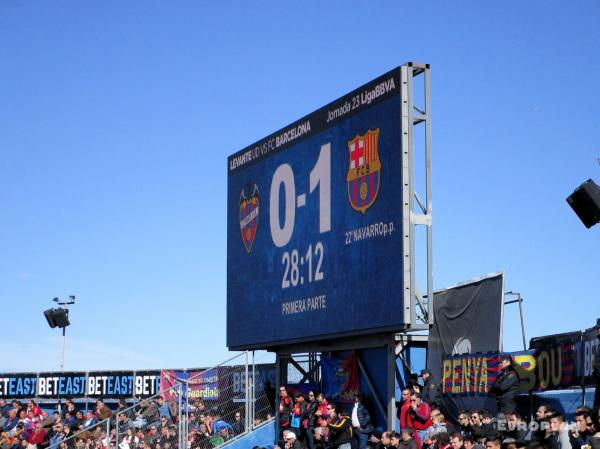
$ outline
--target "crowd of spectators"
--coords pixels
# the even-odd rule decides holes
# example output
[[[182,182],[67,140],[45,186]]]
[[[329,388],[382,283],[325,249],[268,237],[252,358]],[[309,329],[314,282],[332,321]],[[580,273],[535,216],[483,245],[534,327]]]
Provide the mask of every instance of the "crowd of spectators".
[[[0,449],[118,449],[182,449],[210,449],[220,445],[245,431],[245,419],[240,409],[230,408],[226,412],[215,407],[209,407],[200,399],[188,405],[185,413],[179,414],[176,401],[166,401],[160,396],[151,400],[143,400],[132,406],[121,400],[116,410],[111,409],[101,400],[97,400],[94,410],[79,410],[73,401],[68,400],[56,411],[50,413],[43,411],[32,399],[25,403],[15,400],[8,403],[0,398]],[[184,420],[186,435],[180,438],[180,418]],[[256,419],[253,425],[259,425],[262,420]],[[271,419],[268,413],[264,419]]]
[[[546,405],[539,406],[533,420],[529,422],[520,416],[515,409],[516,386],[519,380],[509,357],[502,357],[502,371],[490,391],[497,401],[497,412],[493,413],[489,410],[464,410],[459,413],[456,421],[450,419],[439,393],[439,386],[433,379],[429,370],[422,370],[423,385],[418,383],[418,378],[412,378],[408,387],[402,391],[402,399],[397,404],[399,432],[379,431],[373,428],[372,422],[359,394],[355,395],[353,404],[341,407],[328,401],[324,394],[310,391],[307,397],[303,394],[290,395],[284,386],[280,388],[279,403],[279,444],[273,449],[513,449],[600,449],[600,423],[599,408],[577,407],[574,423],[568,423],[564,415]]]

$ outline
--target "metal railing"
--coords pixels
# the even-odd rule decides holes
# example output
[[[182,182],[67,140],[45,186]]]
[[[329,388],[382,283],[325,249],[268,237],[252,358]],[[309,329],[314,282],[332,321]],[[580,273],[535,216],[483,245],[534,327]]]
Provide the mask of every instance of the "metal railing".
[[[162,371],[160,393],[142,400],[129,407],[113,412],[105,405],[96,410],[96,415],[105,419],[62,435],[55,429],[54,433],[55,439],[51,436],[49,449],[208,449],[222,446],[242,436],[272,418],[273,406],[268,398],[269,392],[260,377],[264,372],[260,370],[272,356],[266,353],[243,352],[216,366],[200,371],[184,372]]]

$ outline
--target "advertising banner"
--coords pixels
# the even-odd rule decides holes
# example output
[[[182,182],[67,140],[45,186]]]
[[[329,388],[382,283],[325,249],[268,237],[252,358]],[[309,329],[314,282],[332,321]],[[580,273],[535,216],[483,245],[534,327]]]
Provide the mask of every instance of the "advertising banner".
[[[40,373],[38,379],[36,396],[42,398],[70,398],[80,396],[85,396],[86,388],[86,373],[78,373]]]
[[[37,387],[37,374],[0,374],[0,398],[13,398],[18,399],[32,397],[36,397]]]
[[[508,353],[512,356],[515,368],[521,380],[520,393],[537,392],[550,390],[570,388],[580,386],[580,379],[577,375],[577,343],[566,341],[565,342],[547,346],[532,350]],[[442,373],[441,392],[450,395],[486,395],[500,372],[499,353],[471,354],[444,357],[442,364]]]
[[[400,68],[397,68],[309,115],[228,157],[227,246],[227,346],[234,350],[258,348],[292,342],[330,339],[345,335],[399,330],[403,324],[403,250],[401,117]],[[332,314],[345,318],[332,320]]]
[[[165,370],[161,371],[161,386],[160,388],[162,396],[168,401],[175,401],[180,391],[184,399],[189,400],[199,399],[206,400],[215,400],[219,398],[219,367],[205,371],[181,371]],[[173,388],[180,383],[182,384],[181,388]]]
[[[112,372],[65,372],[0,374],[0,398],[20,399],[25,398],[59,399],[76,398],[120,398],[127,397],[145,398],[158,394],[159,380],[159,371],[126,371]]]
[[[116,398],[132,397],[141,398],[145,398],[158,394],[160,376],[158,371],[143,371],[136,372],[124,371],[118,372],[92,372],[88,373],[87,386],[87,396],[95,398],[111,397]]]

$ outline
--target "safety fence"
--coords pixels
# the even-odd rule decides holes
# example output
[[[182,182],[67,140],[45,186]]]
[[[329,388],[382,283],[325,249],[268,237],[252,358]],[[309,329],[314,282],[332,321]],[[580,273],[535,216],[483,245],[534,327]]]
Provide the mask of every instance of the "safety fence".
[[[272,418],[273,409],[269,381],[265,382],[265,373],[261,372],[261,367],[270,366],[272,355],[265,353],[244,352],[212,368],[194,372],[162,371],[161,376],[161,387],[158,394],[141,400],[134,405],[113,412],[99,400],[96,415],[106,419],[74,430],[58,424],[53,430],[49,449],[107,449],[111,448],[128,449],[207,449],[221,446],[243,435]]]

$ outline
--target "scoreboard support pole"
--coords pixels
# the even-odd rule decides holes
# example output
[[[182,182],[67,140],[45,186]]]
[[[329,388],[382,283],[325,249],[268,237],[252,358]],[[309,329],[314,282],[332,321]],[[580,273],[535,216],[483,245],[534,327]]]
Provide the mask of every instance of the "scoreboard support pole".
[[[430,64],[420,64],[409,62],[401,67],[401,105],[403,204],[403,232],[404,290],[403,294],[404,314],[404,321],[407,325],[407,330],[428,330],[433,323],[432,234],[431,156],[430,89]],[[426,285],[427,304],[418,288],[418,273],[424,273],[416,268],[424,255],[426,260],[424,267],[425,279],[421,279],[422,285]],[[416,226],[425,226],[426,235],[424,245],[417,241]],[[424,202],[420,197],[415,186],[415,180],[420,182],[419,187],[424,189]],[[422,131],[422,139],[417,139],[419,148],[415,148],[415,134]],[[423,161],[423,166],[415,166],[416,155]],[[415,89],[423,89],[420,93]]]
[[[388,394],[387,401],[388,399],[387,408],[387,431],[394,431],[397,413],[395,392],[396,378],[396,361],[395,340],[393,335],[386,344],[387,366],[387,388]]]

